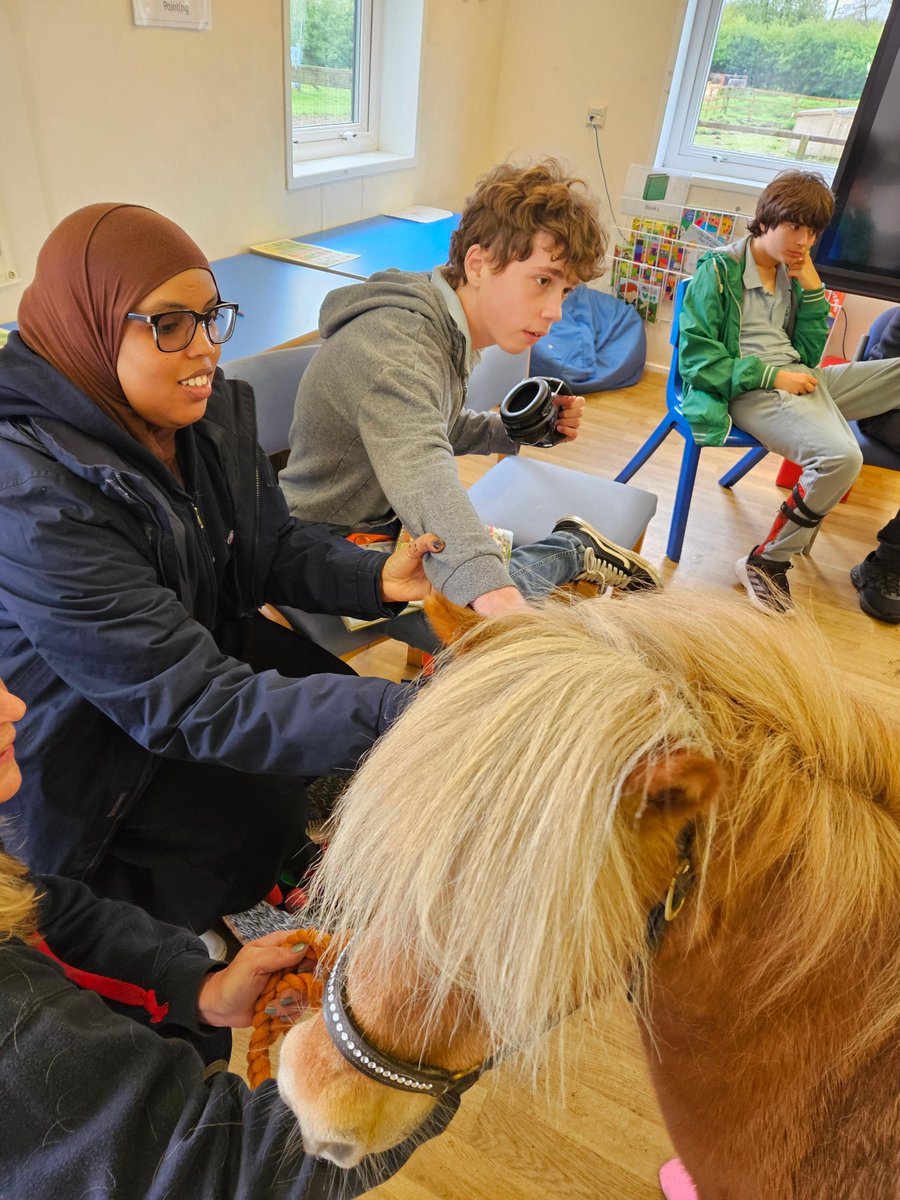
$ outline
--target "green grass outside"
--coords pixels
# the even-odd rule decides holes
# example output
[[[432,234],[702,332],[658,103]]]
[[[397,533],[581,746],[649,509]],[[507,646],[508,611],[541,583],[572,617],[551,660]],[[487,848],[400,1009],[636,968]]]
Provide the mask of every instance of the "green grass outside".
[[[788,156],[791,143],[785,139],[751,133],[749,126],[792,130],[794,114],[803,109],[856,106],[858,99],[833,99],[745,88],[722,88],[718,94],[704,101],[701,107],[700,119],[744,126],[741,130],[696,130],[695,144],[755,154],[769,154],[784,158]],[[804,161],[834,163],[836,158],[815,157],[822,148],[810,143]]]
[[[352,121],[352,94],[350,88],[338,88],[303,84],[298,87],[292,87],[292,114],[300,123],[312,125],[319,124],[344,123]]]

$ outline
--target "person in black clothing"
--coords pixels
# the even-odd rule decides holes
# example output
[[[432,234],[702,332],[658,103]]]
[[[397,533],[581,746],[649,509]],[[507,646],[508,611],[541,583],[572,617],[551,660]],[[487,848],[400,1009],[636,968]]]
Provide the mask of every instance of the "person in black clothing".
[[[381,1183],[400,1168],[423,1138],[423,1131],[390,1152],[373,1156],[349,1172],[304,1154],[294,1116],[270,1079],[251,1092],[242,1080],[224,1070],[230,1050],[230,1026],[246,1026],[272,971],[298,964],[297,951],[273,945],[276,934],[244,947],[229,966],[211,961],[194,935],[161,923],[125,902],[96,899],[84,884],[58,877],[29,875],[23,864],[7,854],[0,842],[0,1163],[0,1200],[264,1200],[348,1200]],[[26,706],[0,683],[0,803],[11,798],[21,779],[12,741]],[[458,1097],[440,1105],[424,1129],[424,1139],[443,1130],[458,1105]]]
[[[265,602],[360,617],[390,616],[430,590],[421,559],[442,546],[431,532],[390,557],[356,547],[321,526],[293,520],[257,436],[252,389],[217,372],[220,351],[237,321],[237,306],[221,296],[206,258],[184,231],[154,211],[134,205],[94,204],[69,216],[49,235],[19,307],[19,326],[0,353],[0,489],[3,495],[3,536],[0,540],[0,673],[29,706],[20,741],[26,782],[14,803],[16,851],[35,870],[82,880],[99,894],[136,903],[157,917],[201,932],[223,914],[247,908],[268,894],[287,859],[307,848],[306,780],[350,771],[409,700],[410,689],[375,677],[364,679],[316,644],[258,615]]]
[[[857,589],[860,608],[875,619],[891,624],[900,624],[900,508],[897,513],[877,534],[878,545],[863,561],[852,568],[850,574],[851,580]],[[876,437],[900,454],[900,414],[893,412],[859,421],[859,426],[871,437]],[[900,305],[894,311],[875,343],[867,349],[865,357],[875,359],[900,357]]]

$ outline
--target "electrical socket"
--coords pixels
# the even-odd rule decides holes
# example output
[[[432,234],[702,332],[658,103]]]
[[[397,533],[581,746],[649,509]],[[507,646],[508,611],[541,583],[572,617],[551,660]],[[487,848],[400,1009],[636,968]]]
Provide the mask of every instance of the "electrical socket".
[[[588,108],[586,123],[587,126],[603,129],[605,125],[607,114],[607,105],[599,105]]]

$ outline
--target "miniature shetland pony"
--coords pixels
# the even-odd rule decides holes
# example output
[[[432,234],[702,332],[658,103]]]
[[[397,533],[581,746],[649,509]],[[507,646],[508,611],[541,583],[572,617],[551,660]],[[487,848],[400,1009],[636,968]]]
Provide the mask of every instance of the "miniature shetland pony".
[[[845,689],[818,633],[799,619],[781,622],[727,597],[664,594],[561,603],[470,628],[390,733],[378,744],[344,796],[318,882],[323,921],[341,938],[349,938],[345,999],[367,1041],[402,1061],[466,1072],[490,1057],[516,1055],[531,1069],[540,1063],[547,1030],[611,991],[631,992],[662,1114],[703,1200],[897,1200],[900,1188],[900,740],[897,726]],[[297,1112],[307,1149],[346,1166],[397,1141],[418,1124],[434,1102],[361,1075],[335,1049],[320,1018],[291,1030],[282,1055],[282,1092]],[[647,920],[669,892],[671,922]]]

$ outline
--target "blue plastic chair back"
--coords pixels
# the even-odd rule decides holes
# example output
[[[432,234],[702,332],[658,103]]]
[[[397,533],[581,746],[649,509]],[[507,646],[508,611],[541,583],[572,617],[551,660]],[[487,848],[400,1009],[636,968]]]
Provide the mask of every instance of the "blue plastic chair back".
[[[885,310],[875,318],[867,333],[860,357],[864,360],[869,359],[871,349],[876,346],[888,325],[894,319],[898,312],[897,306]]]

